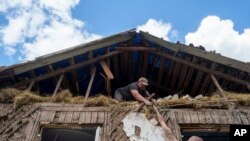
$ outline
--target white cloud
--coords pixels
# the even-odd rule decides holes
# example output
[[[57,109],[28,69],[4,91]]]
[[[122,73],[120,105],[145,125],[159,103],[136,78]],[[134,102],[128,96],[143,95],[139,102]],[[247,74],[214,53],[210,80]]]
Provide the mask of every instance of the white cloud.
[[[246,28],[243,33],[240,33],[233,28],[234,27],[234,23],[230,20],[229,19],[223,20],[216,16],[207,16],[202,20],[200,25],[198,29],[194,32],[192,33],[188,33],[185,37],[186,44],[192,43],[197,46],[200,45],[204,46],[207,50],[217,50],[215,51],[222,54],[222,55],[246,62],[246,61],[250,62],[249,51],[250,53],[250,28]]]
[[[154,19],[149,19],[145,24],[141,25],[140,24],[137,28],[137,31],[141,31],[140,30],[145,32],[149,32],[151,34],[160,38],[162,38],[168,41],[170,40],[169,35],[172,36],[177,36],[177,32],[178,33],[175,29],[173,32],[171,31],[172,27],[170,23],[165,23],[161,21],[158,21]]]
[[[56,51],[70,47],[86,42],[97,39],[102,37],[102,36],[88,32],[83,21],[78,20],[72,17],[71,11],[79,2],[79,0],[14,0],[5,0],[0,2],[0,12],[4,13],[8,21],[7,25],[0,27],[0,47],[3,47],[6,52],[4,53],[10,56],[17,52],[22,55],[16,57],[22,60],[30,60],[36,57]]]

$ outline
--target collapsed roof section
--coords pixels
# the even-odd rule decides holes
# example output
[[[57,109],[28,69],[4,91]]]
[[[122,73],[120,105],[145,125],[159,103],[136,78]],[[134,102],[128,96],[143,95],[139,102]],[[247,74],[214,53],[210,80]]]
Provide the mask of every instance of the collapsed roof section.
[[[31,90],[38,91],[42,94],[47,93],[57,93],[61,86],[64,89],[69,88],[73,93],[83,95],[88,93],[92,94],[103,93],[112,93],[118,87],[123,86],[133,81],[136,81],[139,77],[144,76],[148,78],[150,82],[150,89],[158,92],[159,96],[163,96],[175,93],[190,94],[194,96],[201,93],[204,94],[215,91],[215,87],[211,78],[214,77],[223,89],[239,92],[249,92],[250,86],[250,64],[222,56],[213,52],[206,51],[202,48],[184,45],[178,42],[175,44],[156,37],[144,32],[138,32],[131,30],[94,41],[57,52],[36,58],[35,60],[7,67],[1,67],[0,74],[0,88],[9,87],[13,87]]]

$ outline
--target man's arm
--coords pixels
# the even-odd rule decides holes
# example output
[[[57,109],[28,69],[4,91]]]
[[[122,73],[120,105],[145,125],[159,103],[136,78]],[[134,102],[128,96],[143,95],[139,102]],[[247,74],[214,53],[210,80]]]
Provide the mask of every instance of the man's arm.
[[[159,123],[160,123],[164,131],[164,132],[169,140],[170,141],[178,141],[176,137],[174,135],[170,128],[168,127],[164,121],[164,119],[161,115],[157,115]]]
[[[147,105],[152,105],[152,102],[149,101],[142,96],[138,91],[139,90],[131,90],[131,92],[134,98],[139,101],[143,102]]]

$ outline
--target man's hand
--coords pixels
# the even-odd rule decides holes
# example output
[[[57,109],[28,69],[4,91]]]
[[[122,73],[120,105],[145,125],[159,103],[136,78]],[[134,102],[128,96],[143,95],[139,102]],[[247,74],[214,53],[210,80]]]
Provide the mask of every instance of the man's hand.
[[[145,105],[153,105],[153,103],[147,100],[144,101]]]
[[[155,104],[158,102],[154,99],[150,100]]]

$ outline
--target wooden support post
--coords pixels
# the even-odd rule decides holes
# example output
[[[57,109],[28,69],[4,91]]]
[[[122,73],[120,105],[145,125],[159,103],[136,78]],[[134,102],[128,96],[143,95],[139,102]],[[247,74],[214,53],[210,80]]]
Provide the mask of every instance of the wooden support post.
[[[90,81],[86,92],[83,104],[84,107],[89,96],[90,92],[94,79],[96,72],[96,67],[95,67],[91,70],[94,70],[92,72]]]
[[[31,90],[35,83],[34,79],[30,84],[26,91],[31,91]]]
[[[57,93],[62,81],[64,77],[64,74],[61,74],[56,86],[56,87],[53,93],[52,98],[53,99]]]
[[[228,103],[228,100],[223,90],[220,86],[218,82],[213,74],[210,75],[212,80],[213,80],[213,82],[219,91],[224,102],[228,107],[230,109],[234,108],[229,104],[231,103]]]

